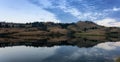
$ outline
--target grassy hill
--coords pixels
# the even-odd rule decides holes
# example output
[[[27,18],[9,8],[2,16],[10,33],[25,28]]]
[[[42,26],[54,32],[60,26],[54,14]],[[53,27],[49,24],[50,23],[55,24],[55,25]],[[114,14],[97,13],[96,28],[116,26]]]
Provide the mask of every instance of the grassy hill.
[[[90,21],[78,21],[80,22],[72,23],[60,23],[46,22],[42,22],[26,23],[23,24],[19,23],[10,23],[0,22],[0,36],[72,36],[76,37],[87,36],[119,36],[120,34],[120,28],[118,27],[106,27],[98,25]]]

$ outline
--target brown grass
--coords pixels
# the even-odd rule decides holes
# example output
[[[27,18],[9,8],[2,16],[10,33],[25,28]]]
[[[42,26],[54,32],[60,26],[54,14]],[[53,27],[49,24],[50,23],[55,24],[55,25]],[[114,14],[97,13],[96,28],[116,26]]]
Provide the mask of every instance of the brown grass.
[[[49,33],[44,31],[34,31],[30,32],[20,32],[12,35],[15,36],[40,36],[49,35]]]

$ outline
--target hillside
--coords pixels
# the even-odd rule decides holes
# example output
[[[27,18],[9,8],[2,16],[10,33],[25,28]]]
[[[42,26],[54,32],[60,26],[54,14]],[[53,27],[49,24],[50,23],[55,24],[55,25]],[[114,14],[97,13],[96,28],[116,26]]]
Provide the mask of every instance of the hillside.
[[[77,37],[84,36],[119,36],[120,34],[120,28],[116,27],[106,27],[98,25],[90,21],[78,21],[80,22],[72,23],[60,23],[46,22],[42,22],[26,23],[25,24],[19,23],[10,23],[0,22],[0,36],[73,36]]]

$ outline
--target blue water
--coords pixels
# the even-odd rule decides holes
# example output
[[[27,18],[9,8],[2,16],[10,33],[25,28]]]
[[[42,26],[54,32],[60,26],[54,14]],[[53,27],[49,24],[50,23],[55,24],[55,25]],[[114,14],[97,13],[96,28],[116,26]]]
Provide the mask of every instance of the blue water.
[[[81,47],[73,46],[62,46],[46,47],[34,47],[20,46],[16,46],[10,47],[0,48],[0,62],[115,62],[115,61],[119,56],[120,58],[120,42],[106,42],[104,43],[100,43],[92,47],[87,48],[83,47],[79,48]]]

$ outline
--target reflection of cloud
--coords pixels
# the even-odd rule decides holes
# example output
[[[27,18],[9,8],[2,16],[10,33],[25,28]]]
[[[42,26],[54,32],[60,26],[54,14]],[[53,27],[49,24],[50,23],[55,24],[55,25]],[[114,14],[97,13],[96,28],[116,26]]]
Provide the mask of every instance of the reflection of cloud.
[[[109,27],[113,26],[116,27],[120,27],[120,22],[115,20],[115,19],[110,18],[106,18],[106,19],[96,21],[97,24]]]
[[[11,60],[24,61],[22,62],[26,61],[33,60],[35,60],[35,59],[40,61],[50,56],[54,55],[54,54],[59,47],[57,46],[50,48],[45,47],[37,48],[32,47],[18,46],[19,47],[15,46],[17,47],[10,48],[12,47],[0,48],[0,53],[1,51],[0,55],[0,62],[3,62],[1,60],[6,60],[4,61],[9,60],[6,58],[9,58]],[[41,59],[36,59],[39,58]],[[30,61],[32,62],[34,61]]]
[[[108,61],[108,62],[112,60],[113,58],[118,56],[120,55],[119,50],[120,52],[120,49],[117,49],[117,47],[120,48],[120,42],[107,42],[105,43],[101,43],[93,47],[89,48],[81,48],[70,46],[63,46],[57,47],[57,46],[50,48],[44,47],[34,48],[32,47],[28,48],[20,46],[19,47],[7,48],[3,49],[5,48],[0,48],[1,53],[0,54],[0,62],[1,60],[1,59],[5,58],[4,60],[6,60],[6,58],[14,59],[16,58],[16,60],[21,60],[19,59],[24,58],[26,60],[30,60],[31,57],[31,60],[36,60],[43,62],[55,62],[53,61],[62,62],[82,62],[80,61],[84,62],[88,62],[90,61],[93,62],[91,61],[98,62],[96,61],[101,60],[100,62]],[[23,62],[22,60],[21,62]],[[34,61],[30,61],[32,62]]]
[[[120,42],[108,42],[106,43],[102,43],[95,46],[97,48],[99,48],[107,50],[114,50],[118,48],[119,46],[120,48]]]
[[[91,48],[81,48],[79,49],[70,55],[69,58],[73,60],[76,60],[81,58],[81,59],[84,57],[88,60],[88,58],[90,59],[91,58],[91,59],[94,58],[94,59],[96,58],[97,59],[98,56],[99,58],[102,57],[103,58],[109,57],[110,58],[114,57],[112,55],[111,53],[112,53],[112,51],[118,51],[119,52],[119,49],[116,48],[120,48],[120,42],[106,42],[106,43],[101,43]],[[116,54],[113,55],[117,55],[117,52],[116,52]],[[111,52],[111,53],[110,52]],[[114,53],[114,52],[113,52]]]
[[[85,57],[88,61],[87,57],[88,58],[91,58],[96,57],[96,58],[100,56],[100,55],[104,55],[104,53],[100,53],[105,51],[102,51],[98,50],[100,49],[92,48],[80,48],[79,50],[74,52],[74,53],[69,56],[69,58],[74,60]]]

